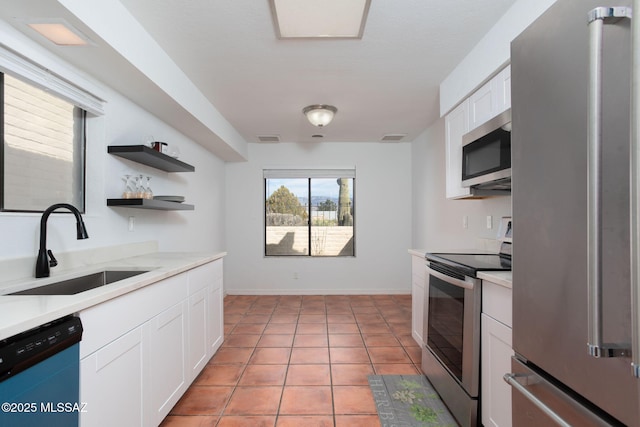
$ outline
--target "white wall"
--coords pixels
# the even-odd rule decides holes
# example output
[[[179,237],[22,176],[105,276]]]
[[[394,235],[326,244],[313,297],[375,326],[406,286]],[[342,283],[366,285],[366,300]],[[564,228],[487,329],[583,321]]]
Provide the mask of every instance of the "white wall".
[[[226,219],[228,255],[225,259],[225,290],[231,294],[325,294],[410,293],[410,260],[407,251],[411,244],[411,144],[359,143],[327,143],[307,144],[281,143],[277,144],[249,144],[249,162],[226,164]],[[262,172],[264,167],[310,167],[354,167],[356,171],[355,196],[355,243],[356,257],[328,258],[264,257],[264,196]]]
[[[157,240],[161,251],[220,251],[225,249],[223,204],[225,180],[224,163],[217,157],[126,98],[88,76],[82,78],[98,88],[106,101],[105,116],[89,118],[86,161],[87,201],[85,220],[90,239],[79,241],[75,239],[75,221],[71,215],[52,215],[49,220],[48,247],[56,253],[152,240]],[[124,172],[136,172],[152,175],[151,187],[156,195],[185,195],[188,203],[195,204],[195,211],[158,211],[106,207],[106,198],[120,197],[123,187],[121,177]],[[149,134],[157,139],[178,145],[181,152],[180,159],[195,166],[196,173],[171,174],[115,157],[107,154],[107,144],[139,144]],[[40,214],[0,213],[0,260],[33,256],[35,262],[38,245]],[[36,57],[56,64],[56,68],[68,75],[82,75],[82,73],[9,27],[4,25],[3,30],[6,40],[19,42],[20,53],[28,57]],[[133,232],[128,231],[128,216],[135,216],[135,227]]]
[[[412,198],[413,213],[412,218],[412,248],[425,249],[429,251],[439,251],[481,248],[482,239],[496,239],[500,216],[511,216],[511,196],[505,196],[468,200],[450,200],[445,198],[445,135],[444,119],[440,119],[413,141],[411,152],[412,187],[413,191]],[[493,229],[486,229],[486,215],[493,216]],[[468,216],[468,229],[463,228],[463,216]]]

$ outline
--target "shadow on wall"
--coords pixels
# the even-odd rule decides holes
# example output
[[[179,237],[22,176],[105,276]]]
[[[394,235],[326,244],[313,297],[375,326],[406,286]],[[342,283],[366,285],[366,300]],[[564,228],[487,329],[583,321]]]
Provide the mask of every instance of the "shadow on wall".
[[[266,255],[306,255],[306,251],[298,251],[293,248],[295,240],[295,232],[287,232],[284,236],[278,243],[274,244],[266,244]]]
[[[303,256],[308,255],[307,248],[299,244],[296,244],[296,233],[292,231],[288,231],[284,235],[278,243],[268,243],[266,246],[266,256],[285,255],[298,255]],[[345,244],[339,250],[334,246],[335,249],[327,252],[321,249],[315,249],[311,252],[313,256],[353,256],[354,252],[353,245],[354,245],[353,238],[352,229],[347,231],[351,232],[351,236]],[[300,250],[294,249],[294,246],[300,249]]]
[[[353,237],[351,237],[339,253],[338,256],[355,256],[353,245]]]

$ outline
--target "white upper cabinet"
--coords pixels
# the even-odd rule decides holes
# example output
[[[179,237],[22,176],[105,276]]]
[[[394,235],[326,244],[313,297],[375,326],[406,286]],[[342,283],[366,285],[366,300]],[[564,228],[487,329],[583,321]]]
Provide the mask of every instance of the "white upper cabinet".
[[[469,101],[469,130],[472,130],[484,123],[494,116],[497,109],[496,105],[498,97],[497,90],[497,81],[493,79],[486,83],[470,96]]]
[[[472,130],[509,108],[511,104],[510,71],[510,66],[507,66],[470,96],[469,101],[469,130]]]
[[[507,66],[449,113],[445,117],[446,161],[446,197],[452,199],[473,197],[470,187],[462,187],[462,136],[511,107],[510,66]]]
[[[498,100],[497,107],[500,113],[501,112],[511,108],[511,82],[510,65],[508,65],[496,76],[497,82]]]
[[[470,189],[462,186],[462,136],[469,131],[469,99],[466,99],[445,117],[446,160],[446,198],[459,198],[471,195]]]

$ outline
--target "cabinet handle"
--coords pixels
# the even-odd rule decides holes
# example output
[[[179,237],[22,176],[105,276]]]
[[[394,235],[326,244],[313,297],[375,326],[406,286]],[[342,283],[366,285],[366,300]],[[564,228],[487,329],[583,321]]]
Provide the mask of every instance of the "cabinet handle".
[[[588,268],[587,273],[588,301],[588,351],[590,355],[597,358],[604,357],[617,357],[628,356],[629,352],[628,345],[608,344],[603,344],[602,297],[602,273],[601,268],[602,256],[602,239],[601,232],[602,228],[601,205],[602,183],[601,158],[602,142],[602,67],[603,33],[605,18],[631,18],[631,9],[626,7],[599,7],[590,11],[588,15],[589,37],[589,84],[588,107],[588,163],[587,178],[588,182],[587,235]]]

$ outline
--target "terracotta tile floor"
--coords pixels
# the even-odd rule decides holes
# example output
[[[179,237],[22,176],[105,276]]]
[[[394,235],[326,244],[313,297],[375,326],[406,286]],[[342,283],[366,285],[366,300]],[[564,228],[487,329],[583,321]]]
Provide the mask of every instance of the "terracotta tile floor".
[[[190,426],[305,427],[361,427],[380,426],[366,376],[373,374],[420,374],[420,349],[411,336],[411,295],[360,295],[355,296],[226,296],[225,301],[225,342],[163,423],[162,427]]]

